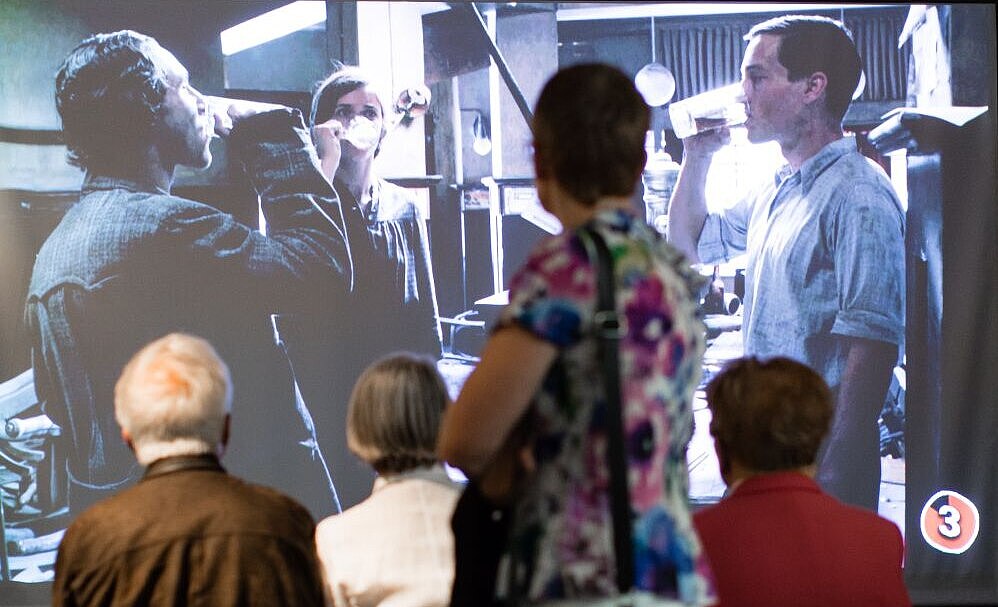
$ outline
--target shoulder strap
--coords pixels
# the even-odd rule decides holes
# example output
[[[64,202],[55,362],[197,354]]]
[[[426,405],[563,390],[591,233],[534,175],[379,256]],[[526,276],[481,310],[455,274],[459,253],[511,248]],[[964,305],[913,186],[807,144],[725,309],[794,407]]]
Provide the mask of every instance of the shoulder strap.
[[[613,533],[618,590],[623,594],[632,589],[634,580],[634,552],[632,536],[632,519],[624,438],[623,414],[620,399],[621,393],[618,354],[621,325],[616,309],[613,259],[605,240],[595,229],[588,225],[580,234],[596,272],[598,297],[594,320],[594,329],[597,337],[598,351],[603,373],[607,413],[606,420],[608,463],[610,468],[611,508],[613,519]]]

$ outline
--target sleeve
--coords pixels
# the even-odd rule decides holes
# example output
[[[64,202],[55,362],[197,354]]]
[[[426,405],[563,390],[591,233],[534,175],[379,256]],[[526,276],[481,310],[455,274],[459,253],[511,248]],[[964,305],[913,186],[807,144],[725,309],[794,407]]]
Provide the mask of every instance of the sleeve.
[[[419,351],[439,355],[442,341],[438,317],[439,315],[426,220],[414,192],[381,179],[379,204],[382,213],[392,218],[385,222],[391,225],[400,240],[404,277],[404,296],[407,320],[413,328],[414,345]]]
[[[76,316],[79,301],[77,288],[65,287],[52,292],[44,300],[31,296],[27,304],[25,317],[28,334],[32,336],[31,358],[36,393],[45,413],[62,429],[66,448],[70,450],[67,471],[76,478],[88,479],[87,470],[77,469],[72,462],[86,462],[90,445],[101,445],[103,438],[99,424],[72,414],[66,403],[79,403],[84,411],[95,411],[93,385],[81,359],[73,324],[65,320]],[[61,545],[69,547],[64,539]]]
[[[886,529],[884,536],[884,541],[880,543],[890,552],[885,552],[889,557],[886,563],[883,579],[884,583],[883,593],[886,595],[881,604],[902,607],[910,607],[912,603],[904,579],[904,538],[899,528],[891,522],[880,518],[877,523]]]
[[[511,280],[509,303],[500,316],[497,328],[516,323],[538,337],[559,347],[566,347],[578,341],[585,332],[585,325],[592,316],[595,303],[595,277],[581,242],[576,235],[563,233],[544,242],[531,254],[522,268]]]
[[[888,185],[875,182],[857,182],[843,189],[829,235],[829,245],[835,265],[835,276],[838,295],[838,309],[831,332],[838,335],[868,338],[899,345],[903,341],[904,323],[904,220],[899,203]]]
[[[748,228],[755,202],[760,196],[749,196],[740,200],[730,207],[719,213],[710,213],[707,217],[697,243],[697,254],[701,262],[711,264],[729,260],[733,257],[745,252],[747,245]]]
[[[324,276],[339,289],[348,289],[352,279],[349,245],[339,195],[321,172],[319,161],[299,110],[281,109],[253,116],[239,123],[232,133],[231,140],[234,151],[259,197],[266,222],[268,236],[281,244],[291,263],[301,270],[318,269],[319,278]]]
[[[73,590],[75,574],[73,567],[77,532],[75,525],[71,525],[65,533],[58,550],[55,565],[55,572],[52,589],[52,599],[51,606],[56,607],[75,607],[79,604]]]
[[[419,322],[430,324],[426,327],[427,347],[432,346],[433,350],[426,350],[435,354],[439,354],[442,341],[442,336],[439,321],[439,315],[427,228],[426,222],[419,211],[418,207],[413,205],[415,227],[413,249],[416,277],[418,300],[414,305],[418,306]]]
[[[324,602],[327,607],[350,607],[350,602],[346,590],[336,575],[334,563],[333,551],[347,549],[332,530],[333,521],[327,520],[319,523],[316,528],[315,535],[315,544],[320,568]]]
[[[284,311],[308,292],[328,299],[351,288],[352,266],[337,193],[319,171],[315,154],[297,111],[277,110],[246,119],[233,131],[232,144],[260,198],[267,224],[267,235],[239,222],[235,218],[212,207],[180,199],[171,199],[171,213],[166,222],[165,238],[171,239],[167,250],[188,249],[196,265],[228,287],[265,299],[272,311]]]
[[[322,595],[321,585],[323,580],[322,565],[318,555],[317,547],[315,541],[317,529],[317,523],[309,511],[305,506],[290,498],[288,498],[294,506],[292,507],[300,512],[301,527],[306,531],[302,535],[304,550],[309,567],[308,578],[312,585],[316,590],[318,595]]]

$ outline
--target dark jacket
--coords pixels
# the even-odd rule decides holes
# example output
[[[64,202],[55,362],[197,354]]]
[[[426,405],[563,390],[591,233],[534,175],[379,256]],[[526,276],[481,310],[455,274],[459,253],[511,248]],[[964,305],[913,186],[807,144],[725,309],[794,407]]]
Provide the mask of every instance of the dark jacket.
[[[227,145],[231,156],[241,161],[258,194],[268,225],[268,236],[211,206],[170,195],[149,185],[93,174],[87,176],[79,202],[71,208],[40,249],[31,277],[26,315],[32,339],[36,389],[48,415],[61,426],[71,475],[70,508],[76,512],[138,478],[133,457],[119,438],[113,412],[113,387],[126,361],[145,344],[175,330],[196,334],[211,341],[232,371],[236,412],[228,463],[239,476],[279,487],[315,509],[298,489],[323,488],[323,476],[281,485],[290,468],[309,458],[295,443],[307,437],[296,412],[287,369],[274,344],[269,314],[293,309],[311,295],[332,302],[346,293],[352,271],[336,193],[322,175],[299,112],[281,109],[248,118],[235,128]],[[256,196],[240,202],[255,210]],[[329,512],[316,508],[316,516]]]
[[[346,187],[334,181],[340,194],[354,271],[353,290],[348,301],[338,307],[326,302],[311,314],[298,314],[282,318],[281,330],[289,347],[300,388],[319,429],[318,441],[331,465],[343,507],[355,506],[369,495],[374,476],[370,466],[355,456],[349,448],[342,428],[352,387],[365,368],[376,360],[394,351],[403,350],[439,357],[441,342],[427,227],[412,192],[379,179],[368,216],[362,215],[354,198]]]
[[[320,606],[323,602],[321,573],[314,550],[314,520],[301,505],[276,491],[244,482],[226,473],[213,455],[171,457],[153,462],[138,485],[98,504],[79,516],[67,531],[58,552],[52,606],[152,605],[161,606],[177,605],[215,607],[265,605]]]

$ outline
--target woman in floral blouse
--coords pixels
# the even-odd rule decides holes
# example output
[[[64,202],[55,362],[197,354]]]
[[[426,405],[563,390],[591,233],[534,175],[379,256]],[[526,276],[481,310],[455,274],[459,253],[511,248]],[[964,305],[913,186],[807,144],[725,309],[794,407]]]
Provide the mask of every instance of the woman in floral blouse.
[[[628,77],[612,67],[582,64],[561,71],[548,82],[538,101],[533,122],[536,186],[541,203],[562,222],[564,232],[541,243],[511,282],[509,303],[458,399],[446,416],[438,448],[442,458],[484,483],[509,435],[523,418],[531,421],[527,480],[518,488],[510,521],[510,537],[499,568],[495,598],[518,604],[594,604],[618,594],[615,575],[602,375],[592,321],[596,304],[596,274],[579,234],[582,228],[595,229],[607,243],[615,264],[616,305],[625,334],[619,343],[621,386],[635,559],[634,598],[648,605],[708,605],[712,597],[711,578],[689,518],[686,449],[692,433],[692,394],[699,380],[705,330],[695,311],[698,279],[680,255],[635,214],[630,201],[645,160],[643,143],[650,112]]]

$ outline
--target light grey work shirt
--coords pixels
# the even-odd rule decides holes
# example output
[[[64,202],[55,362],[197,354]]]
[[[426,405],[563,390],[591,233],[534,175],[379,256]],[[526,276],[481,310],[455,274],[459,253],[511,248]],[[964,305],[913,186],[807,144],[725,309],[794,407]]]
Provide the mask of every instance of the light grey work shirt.
[[[904,333],[904,212],[885,171],[858,151],[854,137],[846,137],[826,145],[792,174],[786,165],[773,181],[719,214],[709,214],[697,244],[700,261],[713,264],[747,252],[743,329],[745,354],[766,357],[781,355],[801,361],[818,371],[834,390],[839,386],[845,363],[845,348],[837,336],[854,336],[901,345]]]

